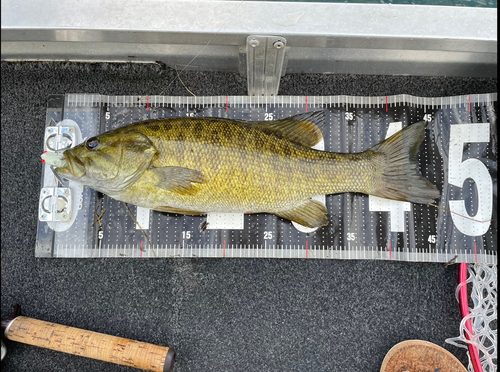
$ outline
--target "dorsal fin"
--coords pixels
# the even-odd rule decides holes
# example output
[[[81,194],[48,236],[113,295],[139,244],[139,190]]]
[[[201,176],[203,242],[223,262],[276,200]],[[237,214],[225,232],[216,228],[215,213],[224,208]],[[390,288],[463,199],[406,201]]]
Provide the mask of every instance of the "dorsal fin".
[[[257,127],[263,131],[277,135],[282,138],[285,138],[291,141],[304,146],[311,147],[315,145],[323,139],[321,129],[324,125],[325,117],[324,111],[315,111],[317,112],[304,113],[283,119],[274,121],[253,122],[252,125]]]

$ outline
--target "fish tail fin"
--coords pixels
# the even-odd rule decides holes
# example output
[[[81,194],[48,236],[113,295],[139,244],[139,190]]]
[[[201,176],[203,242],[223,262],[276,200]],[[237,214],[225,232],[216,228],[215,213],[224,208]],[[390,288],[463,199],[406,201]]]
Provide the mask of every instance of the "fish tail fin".
[[[425,137],[425,132],[426,122],[422,121],[411,125],[390,137],[368,150],[376,153],[374,158],[376,163],[375,168],[377,173],[380,177],[373,190],[369,193],[379,197],[390,199],[425,204],[434,202],[441,194],[436,187],[422,176],[417,166],[416,156],[420,146]]]

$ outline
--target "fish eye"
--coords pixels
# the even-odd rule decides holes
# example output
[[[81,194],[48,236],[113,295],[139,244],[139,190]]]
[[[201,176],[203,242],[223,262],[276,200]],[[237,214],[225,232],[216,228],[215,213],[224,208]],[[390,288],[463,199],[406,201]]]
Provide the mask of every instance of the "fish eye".
[[[85,145],[88,150],[93,150],[97,148],[99,144],[99,139],[96,137],[92,137],[86,141]]]

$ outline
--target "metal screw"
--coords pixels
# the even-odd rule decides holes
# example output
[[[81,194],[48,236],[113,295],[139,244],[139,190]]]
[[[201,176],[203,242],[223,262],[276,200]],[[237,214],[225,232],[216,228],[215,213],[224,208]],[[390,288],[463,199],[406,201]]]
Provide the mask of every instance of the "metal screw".
[[[255,48],[256,47],[259,45],[259,41],[256,39],[252,39],[252,41],[251,39],[249,43],[250,45],[250,46]]]
[[[280,40],[279,40],[275,42],[274,41],[273,45],[276,49],[280,49],[284,47],[286,45]]]
[[[41,219],[46,219],[47,217],[48,216],[44,213],[44,215],[43,213],[41,217],[43,218]]]

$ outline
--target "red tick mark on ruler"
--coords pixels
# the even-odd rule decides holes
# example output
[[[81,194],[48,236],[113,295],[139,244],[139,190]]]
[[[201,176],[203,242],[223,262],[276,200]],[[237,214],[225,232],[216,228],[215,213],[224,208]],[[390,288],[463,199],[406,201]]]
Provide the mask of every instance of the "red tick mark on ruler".
[[[392,245],[390,241],[389,244],[389,259],[392,260]]]
[[[142,259],[143,255],[143,240],[141,240],[140,251],[140,256]]]
[[[306,241],[306,258],[308,258],[308,241]]]
[[[224,239],[223,244],[223,257],[227,256],[226,255],[226,242]]]
[[[308,112],[308,96],[305,96],[305,111]]]
[[[476,263],[478,262],[477,257],[477,247],[475,243],[474,245],[475,259],[475,263]]]

